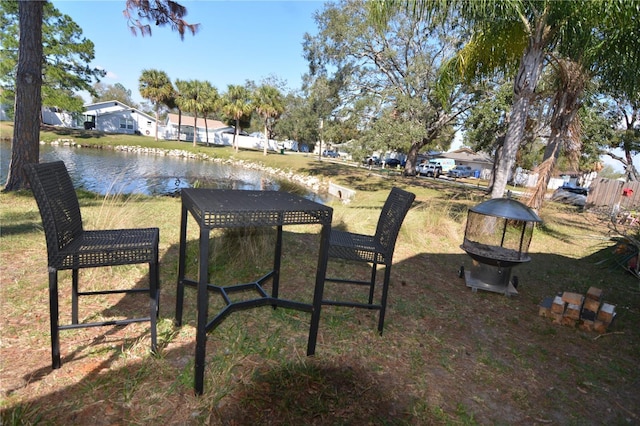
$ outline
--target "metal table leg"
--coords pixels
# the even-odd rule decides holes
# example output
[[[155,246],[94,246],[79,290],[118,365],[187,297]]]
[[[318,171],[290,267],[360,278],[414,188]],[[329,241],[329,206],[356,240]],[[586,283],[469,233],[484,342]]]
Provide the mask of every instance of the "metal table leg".
[[[181,211],[180,241],[179,246],[179,252],[178,273],[177,282],[176,299],[175,322],[176,326],[182,326],[182,319],[184,295],[184,285],[186,256],[186,233],[188,214],[187,208],[183,205]]]
[[[197,395],[202,395],[204,384],[204,376],[206,352],[206,346],[207,334],[206,330],[208,319],[208,277],[209,243],[209,230],[201,228],[199,240],[199,265],[197,295],[197,322],[196,339],[195,362],[195,391]]]
[[[313,309],[311,319],[308,341],[307,356],[315,355],[315,350],[320,318],[326,271],[328,260],[328,252],[331,228],[330,220],[329,223],[323,225],[321,232],[321,239],[319,251],[315,286],[313,300]]]

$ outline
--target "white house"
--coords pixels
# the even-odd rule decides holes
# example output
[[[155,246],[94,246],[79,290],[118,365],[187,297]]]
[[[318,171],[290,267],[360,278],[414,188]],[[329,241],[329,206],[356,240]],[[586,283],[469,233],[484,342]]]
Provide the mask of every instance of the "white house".
[[[155,136],[156,126],[156,122],[155,118],[141,111],[114,100],[85,105],[84,118],[83,126],[86,128],[94,128],[101,131],[113,133],[138,134],[149,136]]]
[[[169,113],[163,131],[163,138],[169,140],[178,140],[178,120],[180,119],[180,135],[179,140],[189,142],[193,141],[194,133],[194,123],[196,127],[196,142],[214,145],[232,146],[235,128],[224,123],[218,120],[211,119],[207,119],[205,127],[205,119],[199,116],[196,123],[194,117],[182,114],[181,119],[178,114]],[[253,136],[249,135],[245,132],[241,131],[237,137],[236,142],[240,148],[260,150],[264,148],[265,137],[261,135],[257,136]],[[270,139],[268,142],[268,150],[275,151],[280,150],[277,141]]]
[[[218,120],[207,119],[205,127],[205,119],[202,117],[197,117],[197,123],[193,116],[189,116],[184,114],[180,117],[178,114],[168,113],[163,132],[163,138],[169,140],[193,141],[194,129],[195,124],[197,128],[196,139],[197,142],[207,143],[207,130],[209,134],[208,142],[215,145],[216,133],[233,128]],[[180,136],[178,139],[178,125],[180,119]]]
[[[453,151],[440,154],[438,157],[451,159],[455,160],[456,165],[461,165],[470,166],[475,172],[475,170],[479,171],[480,175],[483,179],[488,179],[491,175],[492,171],[493,161],[488,154],[482,152],[476,153],[469,149],[464,147]]]
[[[43,124],[73,128],[95,129],[101,131],[112,133],[137,134],[149,136],[155,136],[156,122],[155,118],[135,108],[134,108],[115,100],[84,105],[85,109],[82,114],[72,114],[58,109],[54,107],[42,107],[42,118]]]

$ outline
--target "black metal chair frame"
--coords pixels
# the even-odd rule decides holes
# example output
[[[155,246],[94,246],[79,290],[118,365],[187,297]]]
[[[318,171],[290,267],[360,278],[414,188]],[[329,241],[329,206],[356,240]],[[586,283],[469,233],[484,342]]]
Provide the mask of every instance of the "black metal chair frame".
[[[383,330],[394,250],[398,235],[403,221],[415,198],[415,194],[393,187],[382,209],[374,235],[365,235],[332,229],[330,237],[329,258],[371,263],[371,273],[369,281],[350,279],[326,277],[325,281],[338,283],[360,285],[369,287],[368,303],[362,303],[353,301],[323,300],[321,304],[326,305],[344,306],[379,310],[378,330],[381,335]],[[380,264],[385,267],[381,298],[379,303],[374,303],[377,271]]]
[[[59,330],[114,325],[124,325],[136,322],[150,322],[151,344],[151,352],[157,351],[157,321],[159,309],[159,263],[158,258],[159,228],[103,230],[84,230],[77,196],[65,164],[61,161],[25,165],[25,171],[38,205],[46,237],[48,260],[49,292],[52,358],[52,367],[56,369],[61,367]],[[95,322],[78,322],[78,298],[84,296],[148,292],[150,299],[150,316]],[[143,263],[149,263],[149,288],[116,289],[99,291],[79,291],[79,269]],[[59,325],[58,284],[58,272],[62,270],[72,270],[72,301],[71,324]]]

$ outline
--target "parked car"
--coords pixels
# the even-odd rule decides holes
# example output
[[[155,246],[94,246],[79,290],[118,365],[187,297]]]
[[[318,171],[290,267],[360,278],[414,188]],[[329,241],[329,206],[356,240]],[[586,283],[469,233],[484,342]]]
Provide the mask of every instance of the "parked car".
[[[399,160],[395,158],[390,158],[385,160],[384,161],[384,167],[392,168],[396,168],[402,165],[402,162]]]
[[[339,158],[340,156],[338,152],[337,151],[329,150],[324,150],[322,155],[326,157],[335,158]]]
[[[583,187],[578,187],[566,184],[558,188],[561,190],[576,194],[588,196],[589,188]]]
[[[433,177],[438,178],[442,173],[442,168],[439,164],[431,163],[422,163],[416,167],[416,172],[420,175],[429,177]]]
[[[372,166],[370,165],[380,165],[380,159],[376,156],[375,155],[367,158],[362,162],[366,165]]]
[[[473,172],[471,167],[469,166],[458,165],[453,168],[454,169],[449,170],[448,175],[449,177],[458,178],[464,178],[469,177],[471,176]]]

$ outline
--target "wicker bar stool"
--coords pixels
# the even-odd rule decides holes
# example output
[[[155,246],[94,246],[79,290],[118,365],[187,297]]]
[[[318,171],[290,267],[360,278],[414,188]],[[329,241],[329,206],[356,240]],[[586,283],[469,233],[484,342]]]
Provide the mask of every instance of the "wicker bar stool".
[[[335,300],[323,300],[322,305],[335,305],[379,310],[378,330],[381,335],[383,330],[393,255],[398,234],[405,217],[415,198],[415,194],[393,187],[382,209],[374,235],[365,235],[332,229],[330,238],[329,261],[333,258],[370,263],[371,267],[370,281],[326,277],[325,281],[338,283],[368,286],[369,290],[368,303],[362,303],[350,300],[345,301]],[[380,303],[374,303],[377,269],[380,264],[385,267]]]
[[[61,366],[59,330],[112,325],[123,325],[135,322],[150,322],[151,342],[151,349],[154,353],[157,348],[157,333],[156,329],[159,306],[159,267],[158,254],[159,228],[103,230],[84,230],[77,195],[65,165],[62,161],[25,165],[25,171],[39,209],[43,225],[47,245],[52,356],[52,366],[55,370]],[[82,296],[148,292],[150,300],[149,316],[94,322],[78,322],[78,299]],[[98,291],[79,291],[78,282],[80,269],[142,263],[149,263],[149,288],[114,289]],[[59,270],[72,270],[72,301],[71,324],[59,325],[58,284],[58,274]]]

